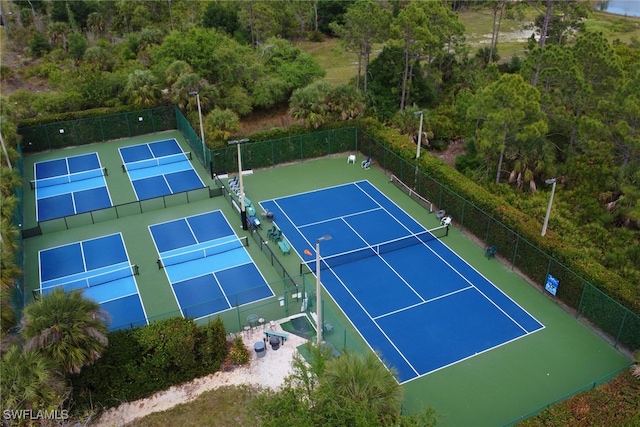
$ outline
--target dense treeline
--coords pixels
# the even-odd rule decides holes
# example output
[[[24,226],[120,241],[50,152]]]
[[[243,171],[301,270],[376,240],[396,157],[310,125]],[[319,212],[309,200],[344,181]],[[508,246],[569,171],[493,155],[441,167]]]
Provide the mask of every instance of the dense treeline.
[[[19,274],[15,191],[22,183],[16,168],[19,123],[54,122],[58,114],[95,109],[145,108],[168,104],[178,105],[197,129],[197,101],[201,102],[207,144],[214,149],[239,132],[239,122],[253,112],[287,108],[291,116],[313,129],[333,121],[372,116],[405,134],[408,142],[417,139],[419,110],[424,120],[422,142],[432,149],[444,149],[451,143],[465,142],[465,154],[456,159],[456,168],[531,217],[543,219],[549,190],[544,181],[556,177],[558,186],[547,238],[603,265],[621,278],[614,288],[628,288],[629,299],[620,302],[637,311],[640,297],[640,40],[610,42],[600,33],[588,31],[589,2],[571,0],[473,1],[340,0],[206,1],[178,0],[160,1],[132,0],[92,1],[15,0],[2,2],[3,58],[1,66],[0,128],[4,150],[0,152],[2,265],[0,296],[3,338],[19,321],[10,301]],[[323,80],[324,70],[312,56],[294,45],[297,40],[321,41],[336,36],[357,64],[357,73],[349,84],[332,85]],[[498,34],[504,17],[532,16],[534,32],[523,55],[499,62]],[[493,18],[491,43],[473,53],[455,12],[472,7],[486,8]]]
[[[632,283],[640,283],[640,201],[639,177],[640,41],[610,43],[602,34],[585,31],[584,18],[589,15],[588,3],[572,1],[490,1],[483,4],[495,17],[491,44],[472,55],[455,12],[476,3],[460,1],[335,1],[203,2],[169,1],[14,1],[6,21],[12,49],[31,58],[21,67],[2,64],[2,84],[19,88],[3,99],[3,115],[14,122],[32,117],[50,121],[55,113],[128,105],[138,109],[172,103],[183,109],[192,123],[197,124],[197,91],[205,118],[205,139],[212,148],[223,145],[226,138],[238,131],[240,120],[251,112],[289,106],[291,116],[314,128],[330,121],[372,115],[409,134],[417,134],[416,110],[424,110],[424,142],[436,148],[444,148],[452,141],[466,140],[466,154],[458,159],[457,167],[471,178],[487,184],[519,208],[541,218],[545,204],[533,193],[555,176],[561,186],[550,228],[552,232]],[[359,65],[352,84],[333,86],[319,79],[325,73],[310,55],[296,47],[292,41],[307,38],[315,40],[337,35]],[[531,37],[524,59],[516,57],[505,63],[496,64],[500,19],[533,11],[537,32]]]

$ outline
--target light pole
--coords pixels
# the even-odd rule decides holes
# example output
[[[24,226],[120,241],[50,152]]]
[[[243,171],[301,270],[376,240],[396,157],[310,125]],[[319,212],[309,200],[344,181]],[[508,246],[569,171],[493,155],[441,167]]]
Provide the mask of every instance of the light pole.
[[[204,163],[206,159],[205,152],[205,147],[206,147],[205,143],[204,132],[202,116],[200,100],[199,93],[198,91],[192,91],[188,93],[191,95],[195,95],[196,97],[199,116],[199,119],[201,138],[203,154],[202,158]]]
[[[541,234],[541,236],[545,236],[549,219],[553,200],[555,190],[556,186],[556,178],[552,178],[545,181],[546,184],[552,184],[552,188],[545,217]]]
[[[421,140],[423,124],[423,111],[419,110],[421,111],[418,111],[414,112],[414,115],[420,115],[420,120],[418,137],[417,150],[416,154],[416,158],[417,160],[420,156]]]
[[[320,242],[329,240],[333,239],[331,235],[324,235],[316,240],[316,308],[317,314],[316,318],[317,340],[317,345],[321,346],[323,340],[322,337],[322,330],[323,326],[322,318],[321,295],[320,268]]]
[[[241,214],[242,230],[248,230],[247,219],[244,193],[243,180],[242,165],[241,152],[241,144],[249,141],[248,137],[238,140],[227,141],[229,145],[237,145],[238,170],[239,178],[240,196],[239,196],[241,203]]]

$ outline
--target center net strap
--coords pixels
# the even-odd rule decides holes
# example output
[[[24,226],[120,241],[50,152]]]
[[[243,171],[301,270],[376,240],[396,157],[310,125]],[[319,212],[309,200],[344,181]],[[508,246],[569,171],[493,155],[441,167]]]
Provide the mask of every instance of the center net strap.
[[[123,172],[128,171],[147,168],[153,167],[185,161],[189,161],[191,158],[191,152],[184,152],[171,155],[142,160],[131,162],[126,163],[122,165]]]
[[[246,236],[243,236],[242,238],[228,242],[222,243],[188,251],[181,253],[165,256],[161,256],[161,258],[157,260],[158,268],[160,268],[183,263],[216,255],[238,249],[244,246],[248,246],[248,241]]]
[[[321,261],[321,269],[333,268],[342,265],[358,261],[367,258],[377,256],[394,251],[417,245],[423,244],[429,241],[448,235],[448,226],[441,226],[434,229],[388,241],[358,249],[353,250],[334,255],[323,257]],[[313,262],[308,262],[309,269],[313,269]]]

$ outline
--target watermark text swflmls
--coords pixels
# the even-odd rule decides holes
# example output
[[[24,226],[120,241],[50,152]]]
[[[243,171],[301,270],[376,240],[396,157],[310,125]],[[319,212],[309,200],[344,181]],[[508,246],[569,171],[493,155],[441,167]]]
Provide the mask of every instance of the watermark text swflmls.
[[[67,409],[57,410],[46,410],[24,409],[15,410],[5,409],[2,413],[3,418],[6,420],[15,420],[13,421],[22,420],[65,420],[69,419],[69,414]]]

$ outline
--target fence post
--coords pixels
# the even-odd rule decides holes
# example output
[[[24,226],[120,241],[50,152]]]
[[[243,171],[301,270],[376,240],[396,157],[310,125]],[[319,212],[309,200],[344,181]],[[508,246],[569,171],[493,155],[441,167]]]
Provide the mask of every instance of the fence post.
[[[614,347],[618,348],[617,347],[618,343],[620,339],[620,337],[624,328],[625,323],[629,312],[628,310],[625,310],[623,319],[622,320],[614,345]]]
[[[579,304],[578,309],[576,313],[576,317],[577,319],[580,315],[580,313],[582,310],[583,303],[585,294],[587,291],[587,286],[590,284],[586,283],[585,284],[583,288],[583,292],[581,296],[581,299]]]
[[[516,234],[516,241],[515,245],[514,250],[512,261],[512,270],[516,269],[515,268],[516,261],[518,248],[520,240],[520,236]]]

